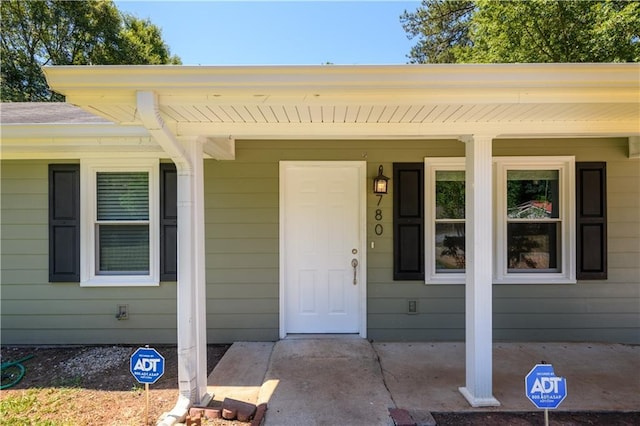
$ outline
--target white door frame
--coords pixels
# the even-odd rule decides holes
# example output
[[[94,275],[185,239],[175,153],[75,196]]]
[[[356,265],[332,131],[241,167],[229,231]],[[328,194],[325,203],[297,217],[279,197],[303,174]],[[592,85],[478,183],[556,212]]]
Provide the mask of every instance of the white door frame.
[[[336,167],[351,166],[358,168],[359,192],[359,240],[358,244],[359,258],[358,284],[359,336],[366,339],[367,327],[366,319],[367,315],[367,256],[367,232],[367,224],[366,220],[367,206],[366,180],[367,166],[366,161],[280,161],[279,170],[279,288],[279,333],[281,340],[287,336],[287,329],[285,283],[285,269],[287,254],[285,235],[286,214],[284,209],[286,188],[285,169],[292,167]]]

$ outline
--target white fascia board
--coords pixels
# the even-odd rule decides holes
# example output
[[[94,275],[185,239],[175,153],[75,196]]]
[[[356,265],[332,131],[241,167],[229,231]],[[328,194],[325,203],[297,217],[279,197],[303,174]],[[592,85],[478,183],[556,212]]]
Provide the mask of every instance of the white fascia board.
[[[136,90],[154,90],[159,94],[189,91],[204,92],[209,94],[248,93],[255,95],[271,95],[283,92],[324,93],[328,92],[371,93],[409,91],[419,91],[425,89],[443,89],[449,91],[478,89],[489,95],[499,89],[533,90],[545,92],[555,88],[563,88],[602,92],[604,88],[623,88],[637,93],[640,87],[637,76],[640,71],[640,65],[633,63],[613,64],[453,64],[360,66],[172,66],[48,66],[43,69],[50,87],[54,90],[68,96],[80,92],[108,95],[118,92],[126,92],[130,95]]]
[[[110,123],[103,123],[71,124],[58,123],[54,124],[6,124],[1,126],[1,130],[2,140],[9,139],[30,139],[45,138],[49,139],[64,138],[149,138],[150,136],[148,132],[143,126],[121,126]]]
[[[151,158],[168,159],[167,155],[158,145],[152,146],[117,146],[115,145],[107,147],[95,145],[71,146],[57,146],[44,148],[40,146],[35,147],[22,145],[18,147],[14,146],[2,147],[0,154],[0,160],[32,160],[85,159],[120,158],[133,159],[131,158],[147,159]]]
[[[97,124],[11,124],[3,125],[1,130],[0,149],[2,159],[25,159],[90,158],[104,156],[106,152],[110,155],[143,156],[162,157],[163,153],[158,144],[153,140],[145,129],[139,126],[119,126],[112,124],[95,123]]]
[[[159,89],[164,87],[179,88],[220,87],[306,87],[312,85],[318,87],[328,86],[373,87],[442,87],[443,82],[449,86],[468,87],[476,86],[509,87],[565,87],[640,86],[637,77],[640,65],[633,63],[611,64],[431,64],[427,65],[281,66],[177,66],[173,65],[67,66],[49,66],[42,68],[53,90],[75,89],[94,90],[109,87],[134,88],[139,90],[144,87]]]

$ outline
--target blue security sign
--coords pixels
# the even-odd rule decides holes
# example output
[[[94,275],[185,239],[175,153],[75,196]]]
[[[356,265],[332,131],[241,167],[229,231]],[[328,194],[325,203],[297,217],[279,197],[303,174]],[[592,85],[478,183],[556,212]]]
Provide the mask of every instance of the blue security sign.
[[[130,359],[130,369],[131,373],[139,383],[148,384],[154,384],[164,373],[164,365],[165,361],[163,356],[158,353],[155,349],[146,347],[144,348],[138,348],[132,355]]]
[[[566,379],[561,377],[556,377],[553,368],[551,364],[538,364],[525,376],[525,390],[527,398],[539,409],[553,409],[557,408],[567,395]]]

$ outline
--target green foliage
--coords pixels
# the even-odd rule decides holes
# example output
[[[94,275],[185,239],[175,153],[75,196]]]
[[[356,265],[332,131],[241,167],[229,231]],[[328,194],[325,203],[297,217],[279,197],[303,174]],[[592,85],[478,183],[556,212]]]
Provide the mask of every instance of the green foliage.
[[[180,64],[179,58],[170,55],[169,47],[162,41],[160,29],[148,21],[121,14],[111,0],[89,0],[76,2],[49,0],[28,1],[24,0],[3,0],[0,4],[0,10],[2,31],[0,39],[1,101],[60,101],[63,97],[50,91],[40,67],[48,65],[162,64]]]
[[[119,50],[121,56],[116,59],[117,63],[130,64],[148,64],[152,65],[165,64],[181,64],[180,58],[176,56],[171,56],[168,48],[162,40],[161,32],[160,28],[154,25],[148,20],[142,20],[130,15],[123,15],[123,21],[124,25],[120,32],[122,45],[124,48]]]
[[[447,63],[456,62],[453,47],[466,47],[472,45],[469,36],[469,20],[476,8],[472,0],[423,0],[422,5],[414,14],[406,11],[401,15],[400,20],[410,39],[418,37],[418,44],[412,48],[408,56],[411,63]]]
[[[418,43],[412,50],[410,56],[411,62],[427,63],[432,62],[514,63],[539,62],[640,62],[640,2],[604,0],[596,1],[568,1],[546,0],[512,1],[480,0],[473,2],[450,2],[455,3],[470,3],[465,9],[465,13],[440,13],[447,4],[441,0],[424,0],[415,13],[401,15],[401,22],[411,37],[419,37]],[[460,38],[451,37],[453,28]],[[439,38],[447,42],[439,44]],[[437,35],[439,29],[443,34]]]
[[[465,181],[438,181],[436,185],[436,195],[437,217],[447,219],[465,219]]]

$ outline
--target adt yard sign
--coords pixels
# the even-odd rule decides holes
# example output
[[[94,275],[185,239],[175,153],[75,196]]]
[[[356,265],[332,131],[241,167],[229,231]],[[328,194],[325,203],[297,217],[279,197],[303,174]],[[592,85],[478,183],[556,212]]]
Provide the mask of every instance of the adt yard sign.
[[[558,407],[560,403],[564,400],[567,394],[566,379],[561,377],[556,377],[551,364],[538,364],[525,376],[525,388],[527,397],[538,409],[554,409]]]
[[[146,347],[148,348],[138,348],[133,354],[130,359],[130,371],[137,381],[144,384],[153,384],[164,374],[164,358],[155,349]]]

